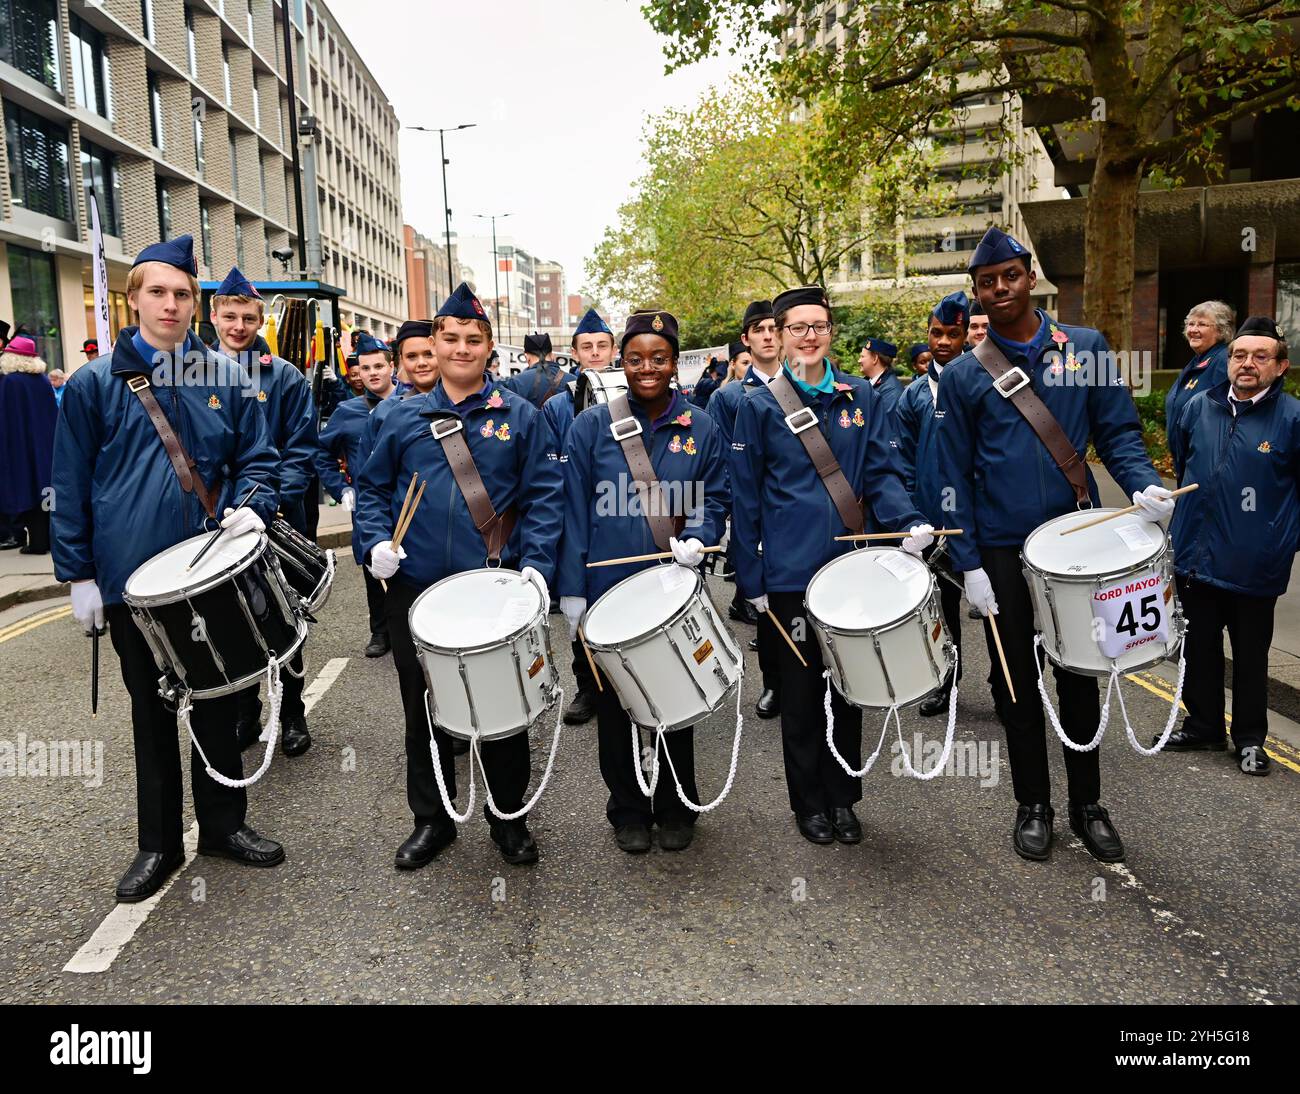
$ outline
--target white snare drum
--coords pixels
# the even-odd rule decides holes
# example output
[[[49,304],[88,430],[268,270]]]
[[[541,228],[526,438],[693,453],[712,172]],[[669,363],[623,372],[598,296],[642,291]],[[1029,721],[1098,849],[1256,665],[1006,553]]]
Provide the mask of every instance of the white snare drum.
[[[918,702],[940,687],[955,663],[955,649],[945,629],[935,577],[923,561],[898,548],[879,547],[855,550],[830,561],[813,576],[805,595],[805,604],[833,684],[846,700],[859,708],[882,709]]]
[[[1132,513],[1065,536],[1059,533],[1115,510],[1093,509],[1067,513],[1038,527],[1027,537],[1021,556],[1044,649],[1053,664],[1087,675],[1109,676],[1113,668],[1125,672],[1159,663],[1167,658],[1177,646],[1185,627],[1173,580],[1171,544],[1163,528]]]
[[[608,403],[615,398],[628,392],[628,384],[622,367],[611,366],[601,370],[584,370],[579,376],[575,398],[576,413],[594,406]]]
[[[454,737],[488,739],[505,738],[528,729],[558,696],[558,675],[550,647],[546,608],[536,586],[513,569],[483,568],[449,576],[427,589],[414,601],[409,613],[409,627],[428,685],[432,721]]]
[[[742,655],[711,603],[702,577],[694,570],[675,565],[651,566],[613,586],[588,609],[582,622],[582,633],[605,683],[612,684],[631,720],[639,726],[672,730],[692,725],[716,709],[741,677]]]

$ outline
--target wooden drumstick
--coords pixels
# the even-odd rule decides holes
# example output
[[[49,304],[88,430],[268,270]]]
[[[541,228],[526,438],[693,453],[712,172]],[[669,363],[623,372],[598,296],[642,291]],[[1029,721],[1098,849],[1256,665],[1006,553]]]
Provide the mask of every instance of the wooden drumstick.
[[[603,692],[603,687],[597,667],[592,654],[585,640],[585,637],[580,627],[578,630],[578,637],[583,649],[594,679],[597,685],[598,691]]]
[[[897,539],[906,538],[912,534],[909,530],[901,532],[892,532],[848,535],[834,537],[835,542],[852,542]],[[963,535],[964,529],[936,529],[929,532],[933,537]]]
[[[1123,515],[1135,513],[1139,511],[1141,507],[1135,504],[1120,509],[1062,531],[1058,534],[1064,536],[1091,527],[1095,526]],[[1177,497],[1192,492],[1199,488],[1199,483],[1194,483],[1175,490],[1170,493],[1169,497]]]
[[[991,628],[1000,662],[1003,675],[1013,703],[1017,702],[1016,695],[1009,671],[998,628],[995,614],[988,614],[987,619]]]
[[[418,472],[413,472],[408,488],[406,492],[395,528],[392,546],[395,552],[400,543],[400,538],[410,505],[413,491],[415,490]],[[386,579],[380,579],[382,589],[386,592],[387,588]]]
[[[789,646],[802,665],[807,668],[808,664],[796,645],[775,615],[769,609],[764,612]]]
[[[409,509],[404,522],[398,525],[392,545],[394,552],[399,548],[411,524],[427,484],[427,479],[421,482]]]
[[[627,564],[648,561],[655,561],[673,558],[672,552],[659,552],[648,554],[638,555],[587,563],[585,568],[596,568]],[[702,553],[709,554],[722,551],[724,547],[718,546],[702,547]]]

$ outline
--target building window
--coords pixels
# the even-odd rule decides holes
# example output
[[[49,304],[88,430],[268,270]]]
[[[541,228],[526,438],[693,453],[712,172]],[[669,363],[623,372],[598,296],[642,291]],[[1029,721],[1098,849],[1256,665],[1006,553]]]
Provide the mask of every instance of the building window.
[[[141,0],[141,15],[143,35],[150,42],[154,42],[154,26],[153,5],[152,0]]]
[[[13,204],[64,221],[72,221],[72,209],[67,130],[6,100],[4,108],[10,187]]]
[[[202,178],[204,176],[205,164],[203,119],[200,111],[192,110],[195,150],[195,166],[197,174]]]
[[[58,26],[58,6],[56,0],[0,0],[0,59],[56,91],[62,91]]]
[[[111,78],[104,35],[74,14],[69,15],[70,42],[76,101],[78,106],[112,120],[111,101]]]
[[[265,167],[265,163],[259,154],[259,175],[261,202],[261,209],[264,214],[267,210],[267,193]]]
[[[242,269],[246,264],[244,248],[244,240],[242,224],[240,220],[236,218],[235,225],[235,238],[236,264]]]
[[[59,304],[53,255],[32,250],[10,243],[7,248],[8,268],[14,316],[22,316],[21,320],[36,342],[38,354],[52,367],[58,367],[63,361]]]
[[[122,236],[121,213],[122,204],[120,176],[116,156],[84,139],[81,145],[81,162],[84,186],[94,195],[99,211],[101,225],[106,235]]]
[[[115,340],[119,331],[126,326],[131,325],[131,318],[125,293],[110,290],[108,294],[108,307],[110,338]],[[83,285],[83,300],[86,316],[86,329],[93,335],[96,330],[96,311],[93,286]],[[107,352],[112,347],[104,347],[100,352]]]
[[[260,98],[258,89],[255,83],[252,89],[253,117],[255,128],[260,130],[261,126],[260,115]]]
[[[223,41],[222,48],[223,76],[224,90],[224,101],[226,106],[230,106],[232,102],[231,77],[230,64],[228,49]]]
[[[191,77],[197,78],[197,58],[196,37],[192,10],[187,7],[185,11],[185,22],[187,41],[188,72]]]
[[[231,191],[233,196],[237,199],[239,198],[239,183],[237,163],[237,149],[236,138],[234,134],[230,132],[229,137],[229,149],[231,180]]]
[[[165,149],[165,132],[161,94],[158,76],[150,71],[147,81],[150,107],[151,138],[155,147],[161,151]]]
[[[167,240],[172,236],[172,223],[169,193],[165,184],[162,180],[157,180],[156,186],[160,239]]]
[[[204,264],[210,269],[213,262],[211,228],[209,207],[207,201],[200,201],[200,219],[202,254]]]
[[[247,0],[246,26],[247,30],[247,38],[249,46],[253,48],[254,42],[254,25],[253,0]]]

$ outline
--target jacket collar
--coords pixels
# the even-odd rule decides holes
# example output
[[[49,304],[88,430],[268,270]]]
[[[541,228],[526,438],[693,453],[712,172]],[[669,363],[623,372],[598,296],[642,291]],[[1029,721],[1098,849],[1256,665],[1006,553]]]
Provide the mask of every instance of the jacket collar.
[[[677,389],[672,391],[672,396],[664,412],[652,421],[648,420],[648,412],[645,404],[629,391],[627,395],[629,405],[634,415],[643,420],[648,421],[652,432],[668,424],[675,424],[682,427],[690,426],[693,409],[698,409],[691,405],[681,391]]]
[[[133,339],[139,328],[135,326],[121,328],[112,352],[110,371],[113,375],[144,373],[148,375],[153,373],[155,366],[153,362],[145,360],[136,349]],[[206,357],[210,352],[206,346],[191,330],[187,330],[183,350],[183,354],[199,353]]]
[[[457,403],[453,404],[440,379],[426,398],[426,405],[419,413],[425,417],[445,416],[449,414],[464,416],[476,410],[486,407],[505,409],[511,407],[517,397],[503,387],[486,371],[483,375],[483,382],[479,390]]]
[[[1277,399],[1284,389],[1285,374],[1275,381],[1265,395],[1255,403],[1238,403],[1236,412],[1239,416],[1253,412]],[[1207,391],[1207,398],[1232,413],[1232,409],[1229,405],[1228,395],[1231,389],[1231,384],[1230,380],[1224,380]]]

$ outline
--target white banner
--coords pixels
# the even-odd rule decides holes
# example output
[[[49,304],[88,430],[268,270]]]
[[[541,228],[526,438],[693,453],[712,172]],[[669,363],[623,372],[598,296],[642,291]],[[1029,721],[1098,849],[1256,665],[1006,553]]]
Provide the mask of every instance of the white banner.
[[[110,332],[108,302],[108,278],[102,231],[96,199],[93,192],[89,193],[92,228],[92,250],[93,282],[96,328],[96,339],[100,354],[111,352],[112,347]]]

